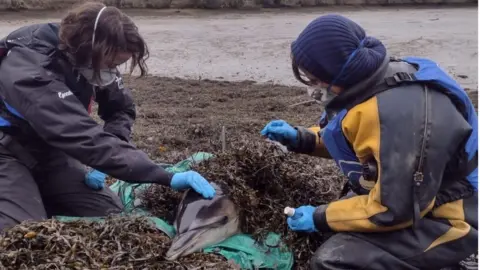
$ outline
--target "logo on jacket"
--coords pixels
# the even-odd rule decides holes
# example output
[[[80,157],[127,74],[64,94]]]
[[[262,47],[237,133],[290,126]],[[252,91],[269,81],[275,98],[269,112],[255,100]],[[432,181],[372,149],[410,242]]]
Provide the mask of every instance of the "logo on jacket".
[[[123,89],[124,87],[124,85],[122,77],[118,76],[117,75],[115,81],[117,84],[117,86],[119,90]]]
[[[376,182],[374,181],[368,181],[364,179],[363,175],[362,164],[359,162],[355,161],[343,160],[339,160],[338,164],[343,174],[348,177],[348,178],[350,182],[354,187],[361,188],[367,191],[371,190],[374,186]]]
[[[64,92],[58,92],[58,94],[59,98],[64,99],[69,96],[74,94],[69,90],[70,91]]]
[[[370,180],[365,180],[363,176],[362,175],[359,179],[359,183],[362,188],[366,190],[372,190],[376,183],[376,181]]]
[[[362,165],[360,162],[354,161],[343,160],[339,160],[338,164],[343,174],[347,176],[348,178],[355,177],[355,178],[359,177],[363,174]]]

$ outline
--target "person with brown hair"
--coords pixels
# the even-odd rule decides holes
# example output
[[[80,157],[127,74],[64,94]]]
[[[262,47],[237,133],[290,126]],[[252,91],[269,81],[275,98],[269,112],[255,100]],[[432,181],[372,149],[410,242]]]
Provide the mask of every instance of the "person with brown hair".
[[[171,174],[149,159],[147,155],[130,143],[131,128],[136,116],[135,107],[130,90],[125,87],[117,67],[130,59],[130,74],[138,66],[142,77],[147,73],[148,48],[131,19],[117,8],[89,2],[81,5],[71,10],[60,23],[37,24],[21,27],[0,41],[0,230],[26,220],[39,220],[57,215],[76,216],[101,216],[122,211],[122,205],[118,197],[107,188],[102,190],[102,177],[106,174],[125,181],[137,183],[153,183],[170,186],[176,190],[192,188],[206,198],[212,198],[216,192],[206,179],[194,171]],[[103,128],[89,116],[92,100],[99,104],[98,113],[105,123]]]

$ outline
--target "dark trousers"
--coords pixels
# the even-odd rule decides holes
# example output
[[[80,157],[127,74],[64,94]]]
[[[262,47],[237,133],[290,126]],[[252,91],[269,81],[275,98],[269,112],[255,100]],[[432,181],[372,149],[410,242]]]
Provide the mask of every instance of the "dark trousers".
[[[469,256],[478,252],[477,238],[478,210],[477,195],[470,198],[443,205],[435,209],[426,217],[420,220],[416,229],[408,228],[391,232],[373,233],[339,233],[333,236],[318,249],[311,261],[311,269],[367,269],[371,270],[400,269],[439,269],[456,266],[461,261]]]
[[[0,231],[26,220],[41,220],[56,215],[91,217],[105,215],[122,212],[122,205],[117,195],[107,188],[96,192],[84,184],[86,169],[81,163],[59,151],[51,151],[38,160],[39,164],[33,169],[28,168],[8,151],[0,145]]]

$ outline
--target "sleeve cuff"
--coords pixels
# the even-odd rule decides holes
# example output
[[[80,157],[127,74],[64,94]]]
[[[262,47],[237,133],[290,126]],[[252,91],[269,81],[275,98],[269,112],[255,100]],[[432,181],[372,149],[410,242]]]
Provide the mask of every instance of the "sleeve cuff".
[[[297,143],[295,147],[291,146],[288,146],[288,150],[291,151],[298,153],[307,154],[313,153],[315,151],[317,140],[317,136],[313,133],[307,129],[303,127],[295,127],[295,128],[298,132],[298,134]]]
[[[156,183],[161,185],[170,186],[171,186],[171,182],[173,177],[175,173],[170,172],[165,170],[165,169],[158,165],[157,165],[160,169],[158,175],[157,173],[158,177]]]
[[[317,230],[323,232],[332,232],[331,228],[329,227],[326,216],[326,212],[328,205],[321,205],[317,207],[313,215],[314,224]]]

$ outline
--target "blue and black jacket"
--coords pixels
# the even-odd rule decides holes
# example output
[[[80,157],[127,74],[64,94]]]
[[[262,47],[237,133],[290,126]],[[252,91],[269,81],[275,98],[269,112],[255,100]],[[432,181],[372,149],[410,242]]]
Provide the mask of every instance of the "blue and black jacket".
[[[151,161],[145,153],[137,149],[129,142],[132,125],[135,119],[135,107],[130,90],[124,87],[120,73],[114,83],[102,89],[96,89],[77,73],[64,54],[58,49],[59,39],[59,24],[51,23],[26,26],[16,30],[0,41],[0,127],[3,132],[9,134],[41,161],[42,154],[53,149],[59,150],[93,168],[119,179],[134,182],[145,182],[169,185],[172,175]],[[92,98],[99,104],[98,113],[105,123],[103,127],[91,118],[89,114]]]

